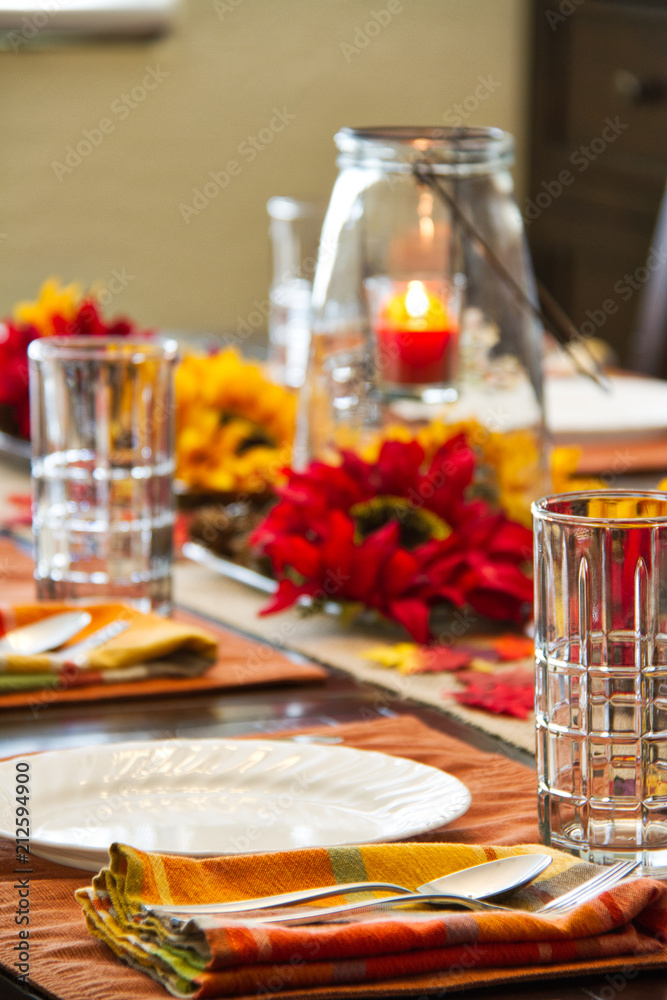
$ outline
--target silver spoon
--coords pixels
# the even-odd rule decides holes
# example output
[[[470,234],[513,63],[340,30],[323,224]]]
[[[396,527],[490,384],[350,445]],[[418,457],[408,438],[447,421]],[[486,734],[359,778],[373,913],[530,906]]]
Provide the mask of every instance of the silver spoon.
[[[517,913],[514,909],[495,902],[488,902],[463,896],[411,893],[394,895],[368,901],[359,901],[331,907],[299,907],[266,914],[252,911],[248,914],[236,914],[240,920],[262,923],[280,923],[286,926],[335,922],[352,915],[391,908],[421,901],[448,908],[452,905],[457,905],[473,911]],[[639,860],[619,863],[597,873],[594,877],[576,888],[530,912],[551,918],[558,917],[615,886],[641,864]],[[203,915],[198,918],[198,924],[202,928],[219,926],[220,915]],[[171,917],[171,921],[177,921],[178,917]],[[223,921],[228,915],[222,915]]]
[[[515,855],[457,871],[417,887],[415,892],[426,895],[440,893],[467,899],[482,899],[510,891],[535,879],[553,860],[550,856],[543,854]],[[403,893],[412,891],[396,884],[379,882],[359,882],[291,892],[253,899],[223,903],[197,904],[180,906],[168,905],[144,906],[147,911],[167,915],[224,914],[284,906],[355,892],[387,890]]]
[[[27,656],[36,655],[59,647],[91,622],[91,615],[85,610],[59,613],[24,626],[10,630],[0,640],[0,654],[14,653]]]

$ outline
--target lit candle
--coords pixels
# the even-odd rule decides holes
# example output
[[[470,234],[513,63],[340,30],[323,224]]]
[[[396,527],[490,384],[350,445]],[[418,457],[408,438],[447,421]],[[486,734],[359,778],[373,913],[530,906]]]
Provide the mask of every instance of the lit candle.
[[[450,381],[457,334],[456,324],[440,298],[428,291],[423,282],[413,279],[407,283],[407,290],[393,296],[379,313],[376,329],[378,357],[381,374],[384,382],[399,385],[417,385],[442,384]]]

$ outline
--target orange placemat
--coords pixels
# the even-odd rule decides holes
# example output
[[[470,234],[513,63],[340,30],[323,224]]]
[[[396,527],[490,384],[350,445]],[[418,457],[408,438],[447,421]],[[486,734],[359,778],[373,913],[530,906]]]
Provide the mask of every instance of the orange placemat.
[[[607,476],[617,480],[619,476],[643,473],[655,473],[655,484],[667,474],[667,436],[663,435],[655,438],[615,442],[601,441],[585,441],[574,445],[581,451],[577,466],[577,475]]]
[[[467,813],[448,826],[423,836],[420,840],[507,845],[537,842],[535,773],[531,769],[500,755],[485,753],[430,728],[413,717],[347,724],[318,731],[341,737],[347,745],[409,757],[453,773],[469,787],[473,801]],[[104,945],[87,933],[79,904],[73,898],[74,890],[90,883],[90,875],[32,857],[30,880],[30,982],[61,1000],[142,1000],[146,998],[168,998],[169,994],[153,980],[118,961]],[[667,966],[667,952],[652,956],[589,961],[559,965],[476,970],[472,960],[469,967],[369,984],[345,985],[302,991],[282,989],[279,995],[292,1000],[349,1000],[356,997],[439,997],[462,989],[513,982],[543,980],[628,967],[654,968]],[[15,867],[13,842],[0,842],[0,964],[11,970],[17,929],[13,922],[17,896]]]
[[[270,646],[244,637],[191,613],[176,611],[174,618],[204,627],[218,638],[219,652],[217,662],[204,674],[195,678],[158,678],[124,683],[96,684],[68,688],[22,691],[0,695],[0,709],[24,707],[42,708],[55,703],[81,703],[112,699],[123,699],[162,695],[198,693],[273,684],[300,684],[325,680],[327,675],[324,669],[313,664],[295,662]],[[10,539],[0,537],[0,601],[11,603],[32,602],[34,598],[33,560]]]

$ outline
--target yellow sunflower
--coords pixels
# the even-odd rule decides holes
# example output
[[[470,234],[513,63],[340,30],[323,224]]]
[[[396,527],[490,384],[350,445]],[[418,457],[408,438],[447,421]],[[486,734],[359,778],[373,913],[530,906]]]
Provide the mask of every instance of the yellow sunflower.
[[[55,333],[53,320],[56,315],[68,322],[72,321],[79,311],[83,298],[82,287],[75,283],[65,286],[61,285],[59,279],[52,277],[45,281],[40,288],[37,298],[33,301],[21,301],[16,304],[13,311],[14,318],[17,322],[35,327],[42,336],[49,336]]]
[[[257,364],[245,361],[231,348],[210,356],[187,355],[178,367],[176,375],[177,435],[176,441],[177,477],[195,491],[260,493],[277,480],[282,467],[289,465],[295,420],[295,397],[291,392],[270,382]]]

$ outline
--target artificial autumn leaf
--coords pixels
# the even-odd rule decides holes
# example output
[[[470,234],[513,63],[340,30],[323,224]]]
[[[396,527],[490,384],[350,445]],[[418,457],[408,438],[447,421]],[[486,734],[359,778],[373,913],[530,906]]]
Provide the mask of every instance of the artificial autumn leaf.
[[[422,666],[418,672],[422,673],[429,672],[456,671],[469,666],[471,661],[469,653],[451,647],[421,647]]]
[[[465,690],[458,692],[444,692],[446,697],[452,696],[461,704],[483,709],[492,713],[509,715],[525,720],[534,708],[534,672],[523,669],[510,668],[497,671],[492,674],[463,675],[459,679],[465,686]]]
[[[534,656],[534,639],[509,633],[493,640],[492,644],[494,649],[499,655],[500,659],[504,661],[513,661]]]
[[[12,507],[16,509],[15,513],[3,519],[5,527],[17,527],[30,526],[32,522],[32,500],[31,496],[28,492],[27,494],[12,494],[7,497],[7,501]]]
[[[416,674],[434,672],[456,671],[470,665],[470,654],[449,647],[425,646],[412,643],[398,643],[391,645],[379,645],[364,652],[363,657],[388,668],[393,668],[404,674]]]
[[[489,660],[482,657],[473,657],[469,662],[469,669],[484,673],[495,673],[495,668]]]
[[[413,643],[398,643],[393,645],[382,644],[371,648],[361,654],[362,658],[372,661],[383,667],[397,669],[403,673],[413,672],[405,667],[413,662],[417,646]]]
[[[473,641],[468,643],[461,643],[457,644],[457,649],[462,652],[467,652],[471,658],[488,661],[487,662],[493,664],[498,663],[500,658],[498,652],[494,649],[485,644],[485,640],[477,642]]]

